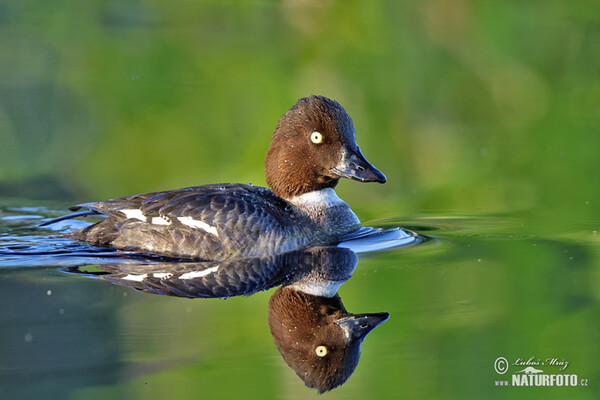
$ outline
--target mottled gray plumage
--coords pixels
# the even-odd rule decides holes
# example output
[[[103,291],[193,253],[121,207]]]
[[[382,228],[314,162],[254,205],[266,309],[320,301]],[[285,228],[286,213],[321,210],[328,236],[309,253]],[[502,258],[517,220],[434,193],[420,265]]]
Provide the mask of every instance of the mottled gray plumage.
[[[276,196],[267,188],[238,184],[221,184],[200,186],[164,192],[143,194],[95,203],[88,203],[73,207],[73,212],[84,206],[109,218],[66,236],[96,245],[113,247],[138,252],[147,252],[182,258],[209,260],[223,260],[260,257],[287,252],[314,245],[326,245],[335,243],[340,235],[357,230],[361,225],[354,224],[347,226],[340,224],[325,230],[309,218],[302,209]],[[188,217],[214,228],[217,235],[203,228],[193,227],[180,222],[179,217]],[[141,210],[146,221],[128,217],[121,210]],[[157,216],[170,223],[166,226],[150,222]]]

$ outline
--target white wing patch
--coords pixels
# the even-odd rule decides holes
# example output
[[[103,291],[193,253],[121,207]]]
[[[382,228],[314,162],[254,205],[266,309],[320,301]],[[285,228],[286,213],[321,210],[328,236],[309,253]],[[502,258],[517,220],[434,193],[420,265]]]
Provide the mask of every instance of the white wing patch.
[[[133,274],[129,274],[121,279],[126,280],[132,281],[141,282],[147,278],[148,278],[148,274],[143,274],[137,275]],[[154,278],[163,279],[167,279],[169,278],[174,274],[170,273],[154,273],[152,274]]]
[[[140,209],[123,209],[118,211],[122,212],[128,219],[137,219],[141,221],[146,222],[146,217],[142,212]]]
[[[140,209],[123,209],[119,211],[126,215],[124,216],[129,219],[136,219],[147,223],[147,218]],[[160,215],[157,217],[153,217],[150,222],[155,225],[163,225],[167,226],[172,224],[171,220],[165,216]]]
[[[192,228],[200,229],[212,234],[217,237],[219,236],[216,226],[212,226],[202,221],[194,219],[191,217],[187,216],[185,217],[178,217],[177,219],[183,224]],[[118,211],[122,212],[128,219],[136,219],[147,223],[147,218],[140,209],[123,209]],[[157,217],[153,217],[150,222],[156,225],[164,225],[166,226],[171,225],[172,221],[167,217],[161,215]]]
[[[167,217],[163,216],[159,216],[157,217],[153,217],[151,223],[157,225],[167,225],[167,226],[171,224],[171,222]]]
[[[139,282],[143,281],[146,277],[147,279],[147,274],[137,275],[129,274],[121,279],[126,280],[127,280]]]
[[[202,221],[193,219],[194,218],[188,217],[178,217],[177,219],[183,224],[193,228],[197,228],[201,229],[218,237],[219,236],[216,227],[210,225]]]
[[[168,273],[153,273],[153,277],[156,278],[163,279],[167,279],[170,278],[174,274],[166,272]]]
[[[180,276],[179,279],[185,280],[186,279],[192,279],[202,277],[214,272],[216,272],[219,268],[218,264],[217,266],[200,271],[194,271],[186,273]]]

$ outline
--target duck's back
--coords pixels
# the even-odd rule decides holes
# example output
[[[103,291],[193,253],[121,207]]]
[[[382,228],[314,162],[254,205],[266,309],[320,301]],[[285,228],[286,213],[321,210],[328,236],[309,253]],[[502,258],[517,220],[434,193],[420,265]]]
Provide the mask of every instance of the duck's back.
[[[298,216],[290,210],[289,203],[274,195],[270,189],[240,184],[214,184],[163,192],[142,194],[94,203],[81,204],[75,209],[85,207],[108,217],[103,221],[68,235],[92,244],[136,251],[156,253],[175,257],[214,260],[259,256],[293,250],[300,245],[301,235],[294,233]]]

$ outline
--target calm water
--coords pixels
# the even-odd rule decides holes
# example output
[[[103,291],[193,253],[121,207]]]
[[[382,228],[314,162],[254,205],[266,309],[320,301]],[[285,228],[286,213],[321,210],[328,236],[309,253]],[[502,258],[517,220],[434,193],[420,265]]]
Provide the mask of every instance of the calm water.
[[[345,384],[326,395],[332,398],[387,398],[401,394],[408,398],[553,398],[590,399],[598,397],[600,338],[598,334],[598,263],[600,236],[593,225],[583,223],[557,227],[549,233],[522,215],[424,215],[373,221],[370,225],[386,228],[402,226],[428,236],[431,240],[407,247],[360,254],[356,270],[339,292],[349,313],[388,312],[391,317],[366,338],[357,370]],[[1,338],[0,395],[4,398],[88,399],[123,398],[187,398],[193,393],[213,398],[251,397],[274,398],[302,398],[315,396],[284,362],[273,343],[267,323],[267,301],[274,290],[230,299],[186,299],[142,293],[98,279],[66,273],[64,266],[92,266],[115,261],[105,254],[92,254],[89,247],[43,236],[53,232],[35,228],[42,218],[60,211],[57,204],[25,206],[21,199],[4,202],[0,209],[0,254]],[[533,366],[549,374],[576,374],[578,381],[589,379],[589,387],[533,388],[495,386],[495,381],[507,379],[528,365],[511,365],[506,376],[494,371],[495,360],[502,355],[512,364],[519,359],[541,361]],[[51,255],[22,255],[37,250]]]

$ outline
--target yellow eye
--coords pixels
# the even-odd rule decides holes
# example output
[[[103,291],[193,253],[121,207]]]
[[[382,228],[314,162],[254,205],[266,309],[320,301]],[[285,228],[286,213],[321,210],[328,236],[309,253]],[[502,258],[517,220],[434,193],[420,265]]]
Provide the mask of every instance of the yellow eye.
[[[316,355],[319,357],[323,357],[328,354],[328,350],[326,346],[320,345],[315,350]]]
[[[316,131],[313,131],[310,137],[311,142],[318,144],[322,142],[323,141],[323,137],[321,133]]]

